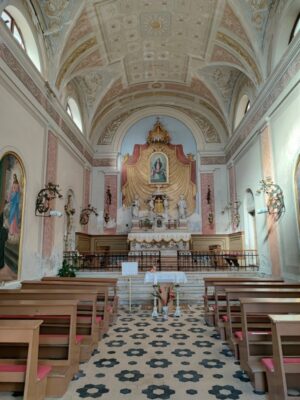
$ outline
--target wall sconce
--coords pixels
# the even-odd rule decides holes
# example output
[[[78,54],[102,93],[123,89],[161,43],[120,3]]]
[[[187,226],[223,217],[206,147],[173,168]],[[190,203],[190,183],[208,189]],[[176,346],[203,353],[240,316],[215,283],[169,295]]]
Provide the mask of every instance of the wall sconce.
[[[87,208],[83,209],[82,210],[80,214],[80,224],[83,225],[87,225],[89,221],[89,218],[91,213],[95,214],[95,216],[98,216],[97,209],[93,207],[89,204],[88,204]]]
[[[240,219],[239,208],[241,204],[241,202],[236,200],[236,201],[228,203],[221,212],[223,214],[227,211],[229,211],[231,215],[231,222],[234,229],[237,229],[240,223]]]
[[[35,207],[35,214],[36,216],[47,217],[56,216],[61,217],[62,215],[61,211],[53,210],[51,208],[51,201],[56,198],[62,198],[62,196],[59,191],[58,189],[59,185],[54,184],[50,182],[45,186],[45,188],[40,190],[37,196]]]
[[[279,185],[274,183],[270,177],[268,177],[260,181],[261,186],[256,192],[257,195],[264,192],[267,196],[266,208],[259,209],[258,212],[259,214],[267,212],[269,214],[274,216],[275,221],[277,221],[285,211],[285,208],[283,192]]]

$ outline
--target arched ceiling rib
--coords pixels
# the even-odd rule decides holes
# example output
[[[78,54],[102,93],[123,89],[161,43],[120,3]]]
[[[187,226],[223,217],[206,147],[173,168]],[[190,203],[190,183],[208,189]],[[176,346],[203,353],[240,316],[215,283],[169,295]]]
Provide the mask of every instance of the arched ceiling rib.
[[[232,125],[230,119],[232,115],[231,105],[235,82],[243,75],[257,88],[263,83],[265,62],[262,58],[262,46],[265,28],[269,14],[277,0],[137,0],[71,0],[32,0],[41,20],[53,65],[52,82],[62,97],[69,83],[76,88],[84,106],[86,128],[91,141],[95,142],[95,135],[102,136],[94,130],[100,119],[105,118],[107,126],[113,125],[117,114],[126,115],[125,105],[130,101],[138,107],[139,101],[155,105],[159,104],[179,107],[178,101],[187,104],[183,107],[196,117],[199,107],[202,108],[200,121],[208,120],[203,109],[222,127],[222,135],[229,136],[228,131]]]

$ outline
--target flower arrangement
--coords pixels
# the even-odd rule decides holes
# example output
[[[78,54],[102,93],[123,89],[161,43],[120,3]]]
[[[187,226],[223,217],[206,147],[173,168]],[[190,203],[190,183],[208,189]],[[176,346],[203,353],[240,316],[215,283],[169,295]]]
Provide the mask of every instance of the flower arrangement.
[[[159,300],[162,306],[167,306],[172,303],[175,297],[174,289],[173,285],[167,285],[169,286],[164,285],[162,286],[158,284],[153,286],[154,290],[155,291],[151,294]]]

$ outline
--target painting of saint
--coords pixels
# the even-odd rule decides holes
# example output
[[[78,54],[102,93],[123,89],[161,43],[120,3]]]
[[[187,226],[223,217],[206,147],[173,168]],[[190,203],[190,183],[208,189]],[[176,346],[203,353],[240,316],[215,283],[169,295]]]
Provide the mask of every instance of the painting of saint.
[[[151,155],[150,162],[150,176],[149,183],[161,184],[168,183],[168,159],[167,157],[164,153],[156,152]]]
[[[12,153],[7,153],[0,161],[0,247],[0,281],[12,280],[17,279],[19,268],[19,258],[21,231],[24,185],[24,170],[17,156]]]

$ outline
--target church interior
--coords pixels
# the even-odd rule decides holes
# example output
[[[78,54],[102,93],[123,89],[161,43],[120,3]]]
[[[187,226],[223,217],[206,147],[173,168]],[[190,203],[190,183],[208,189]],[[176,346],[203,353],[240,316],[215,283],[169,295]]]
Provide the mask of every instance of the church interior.
[[[23,398],[29,400],[56,398],[64,400],[86,398],[121,399],[202,399],[275,400],[300,399],[300,121],[300,0],[0,0],[0,393],[0,399]]]

